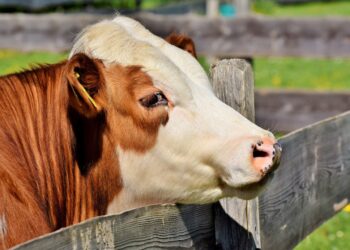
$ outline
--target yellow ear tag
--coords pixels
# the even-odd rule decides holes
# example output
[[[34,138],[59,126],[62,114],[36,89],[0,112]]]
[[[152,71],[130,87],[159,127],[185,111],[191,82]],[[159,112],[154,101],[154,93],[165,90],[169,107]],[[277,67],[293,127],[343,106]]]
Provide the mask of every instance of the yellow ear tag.
[[[80,84],[79,85],[79,86],[83,92],[87,97],[92,104],[96,109],[98,109],[97,105],[95,101],[89,94],[84,87]],[[80,74],[77,72],[75,72],[75,76],[78,80],[80,78]]]
[[[83,92],[87,97],[92,104],[97,110],[98,108],[98,107],[95,101],[89,94],[84,87],[80,84],[79,85],[79,86]]]

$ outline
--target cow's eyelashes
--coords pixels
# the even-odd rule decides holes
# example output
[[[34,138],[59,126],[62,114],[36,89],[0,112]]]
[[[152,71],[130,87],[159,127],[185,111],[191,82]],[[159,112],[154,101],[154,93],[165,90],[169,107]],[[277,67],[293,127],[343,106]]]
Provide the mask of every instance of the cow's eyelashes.
[[[143,98],[139,100],[142,106],[146,107],[147,108],[153,108],[159,106],[164,106],[168,105],[168,101],[164,94],[161,92],[157,92]]]

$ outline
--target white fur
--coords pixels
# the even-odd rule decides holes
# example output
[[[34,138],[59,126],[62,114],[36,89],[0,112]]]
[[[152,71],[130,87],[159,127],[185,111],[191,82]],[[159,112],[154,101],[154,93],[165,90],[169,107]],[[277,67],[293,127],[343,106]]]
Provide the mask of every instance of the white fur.
[[[150,150],[143,154],[116,149],[119,158],[124,186],[120,195],[116,197],[108,209],[109,214],[149,204],[176,202],[189,203],[203,203],[215,201],[225,196],[245,196],[239,189],[249,184],[260,181],[262,177],[260,173],[253,168],[251,158],[252,150],[251,146],[264,137],[273,137],[271,133],[260,128],[223,103],[215,97],[211,89],[208,77],[197,61],[188,53],[169,44],[162,39],[152,34],[136,21],[126,17],[118,16],[112,21],[105,21],[86,28],[79,36],[72,50],[71,55],[79,52],[83,52],[95,58],[99,58],[107,65],[117,63],[124,65],[142,65],[143,69],[152,77],[155,86],[166,92],[174,104],[174,108],[170,111],[168,124],[160,128],[156,145]]]

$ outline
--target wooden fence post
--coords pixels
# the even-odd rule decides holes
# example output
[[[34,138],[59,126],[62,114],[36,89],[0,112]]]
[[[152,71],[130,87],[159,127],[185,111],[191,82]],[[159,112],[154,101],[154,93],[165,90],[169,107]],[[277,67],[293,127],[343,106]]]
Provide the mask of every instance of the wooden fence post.
[[[234,198],[222,199],[219,203],[215,205],[215,214],[216,240],[218,245],[223,249],[253,249],[260,248],[260,235],[259,216],[258,199],[247,201]],[[212,81],[214,92],[220,99],[233,108],[252,121],[254,121],[254,82],[252,69],[249,63],[241,59],[232,59],[228,60],[222,60],[213,65],[211,69]]]

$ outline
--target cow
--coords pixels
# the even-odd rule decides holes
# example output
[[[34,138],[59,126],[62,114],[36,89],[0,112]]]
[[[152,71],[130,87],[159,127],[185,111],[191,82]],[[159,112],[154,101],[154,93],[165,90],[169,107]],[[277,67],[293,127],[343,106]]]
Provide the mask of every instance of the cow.
[[[152,34],[139,23],[127,17],[119,16],[112,20],[106,20],[85,28],[77,38],[68,60],[54,65],[43,65],[28,71],[0,77],[0,246],[7,248],[33,238],[98,215],[118,213],[147,205],[173,203],[193,203],[200,204],[214,202],[224,197],[237,197],[248,199],[256,196],[271,176],[271,172],[278,166],[281,153],[281,149],[272,133],[260,128],[223,103],[213,94],[208,77],[195,58],[195,49],[191,39],[183,37],[163,39]]]

